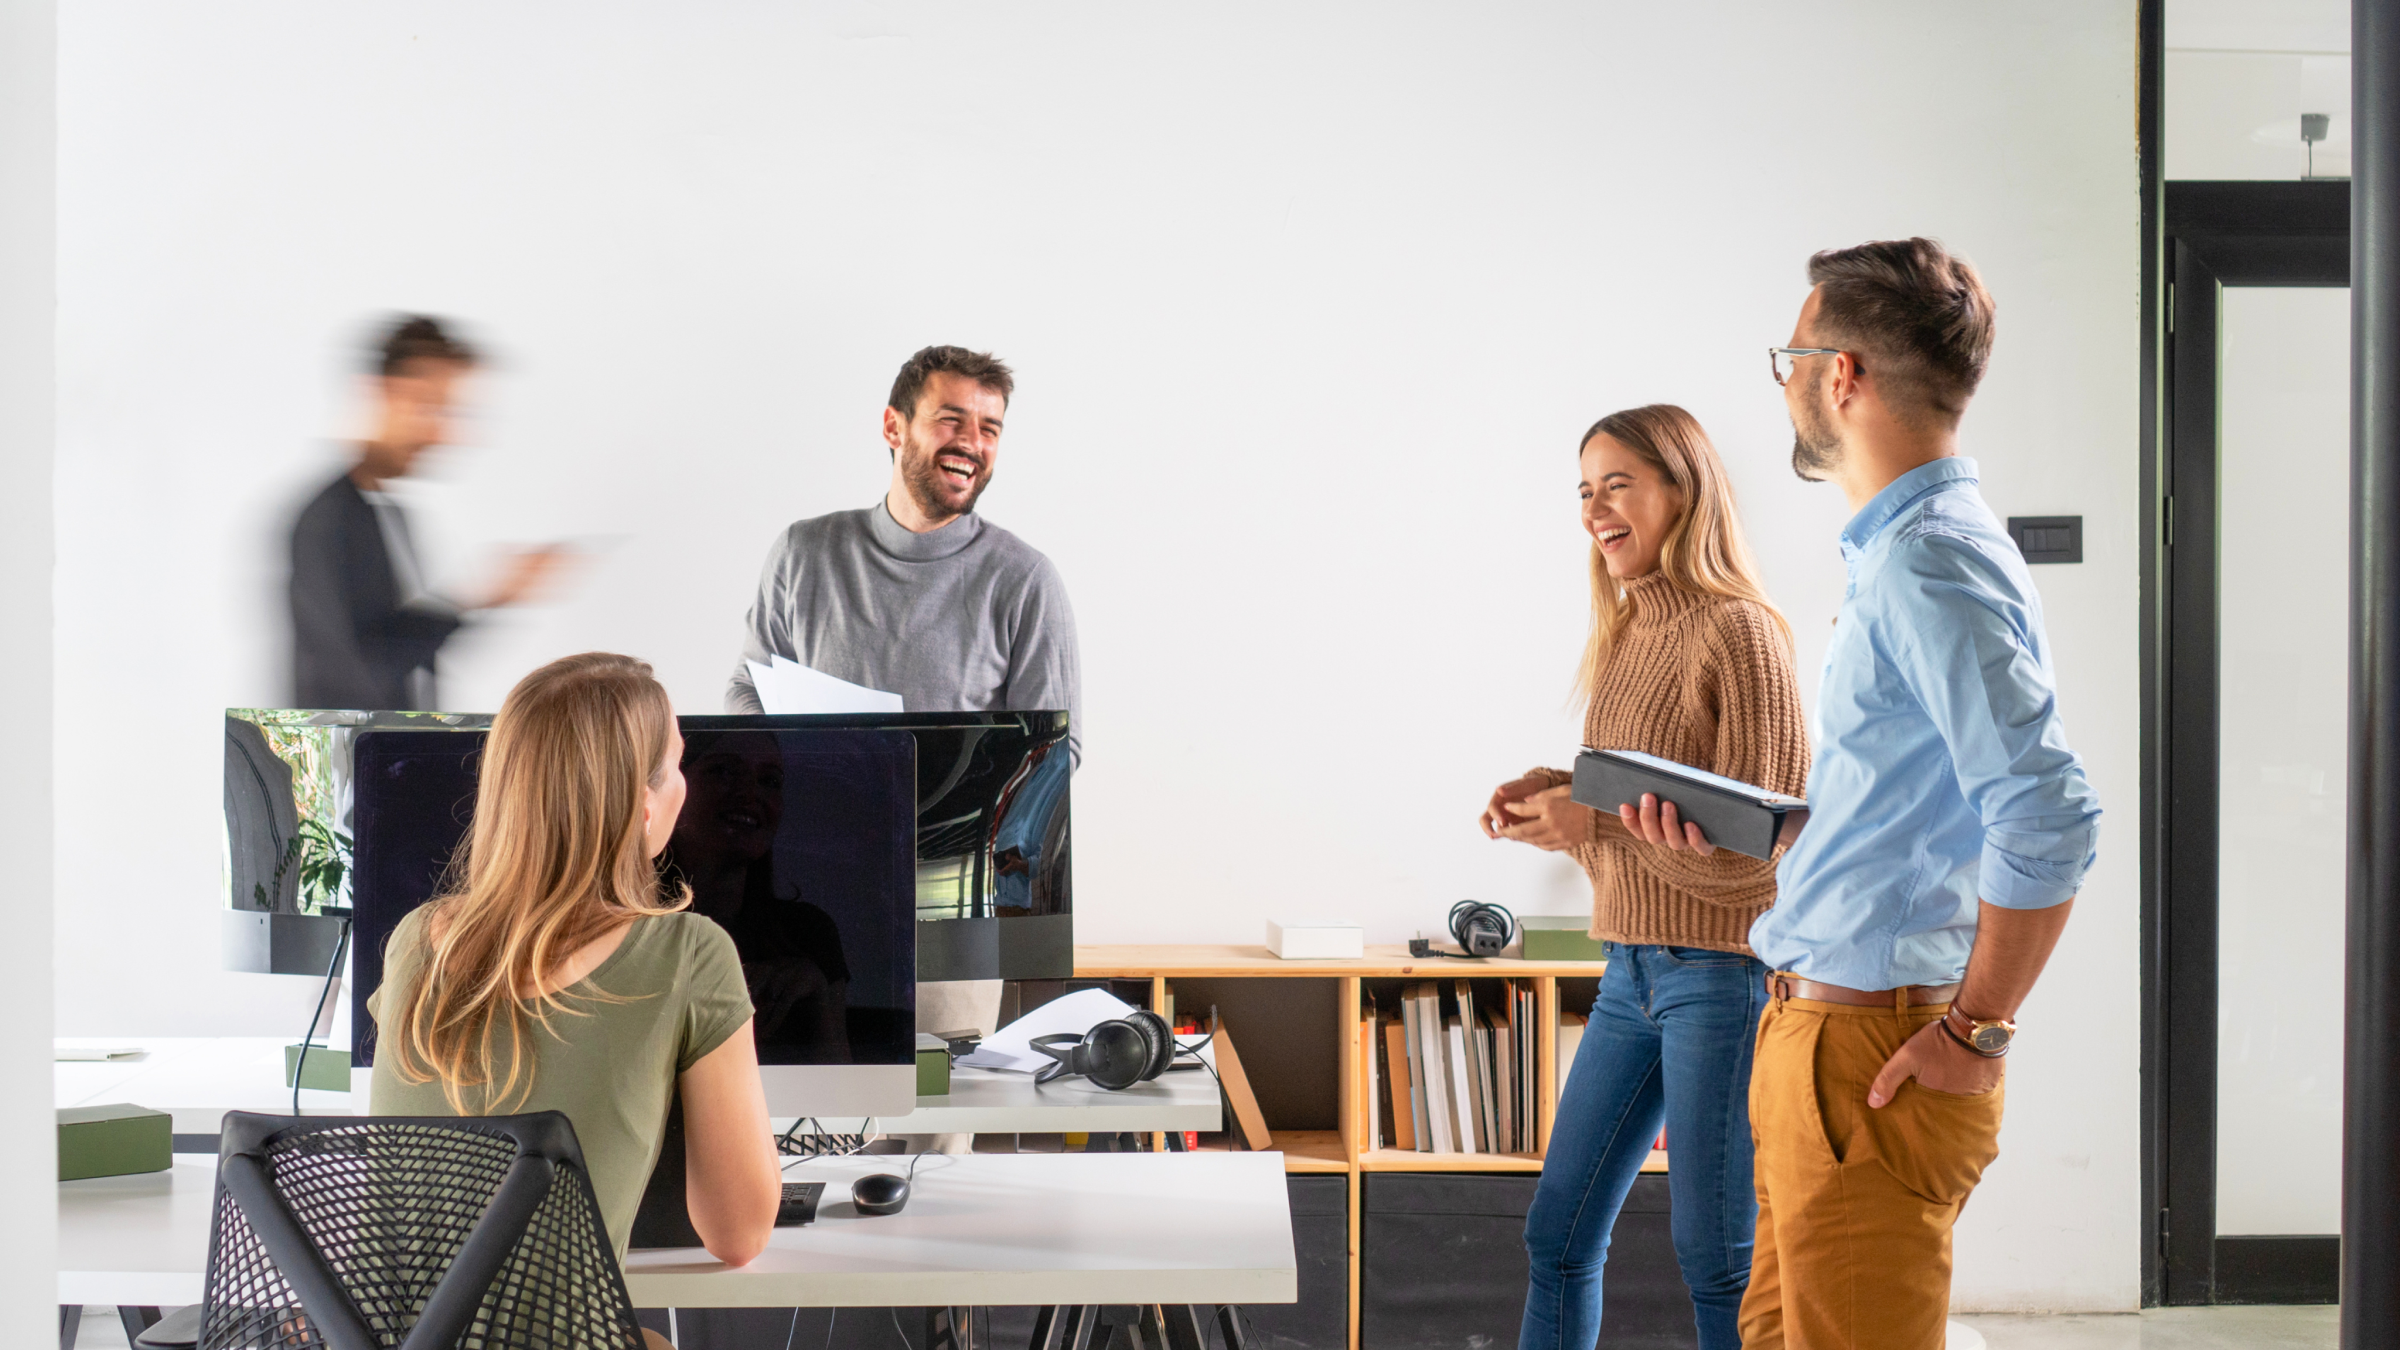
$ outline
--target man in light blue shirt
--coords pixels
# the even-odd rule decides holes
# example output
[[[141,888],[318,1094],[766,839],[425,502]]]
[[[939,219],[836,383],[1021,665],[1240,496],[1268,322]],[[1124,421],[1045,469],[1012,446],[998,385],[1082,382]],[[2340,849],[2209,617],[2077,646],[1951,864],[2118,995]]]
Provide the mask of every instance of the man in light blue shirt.
[[[1951,1225],[1998,1146],[2003,1070],[2016,1012],[2047,960],[2094,853],[2098,805],[2060,724],[2040,603],[2022,557],[1976,491],[1976,464],[1957,455],[1957,425],[1989,359],[1994,307],[1974,269],[1932,241],[1913,238],[1817,254],[1792,345],[1772,354],[1796,431],[1794,470],[1841,486],[1856,513],[1839,537],[1849,579],[1820,685],[1809,820],[1778,866],[1778,902],[1753,925],[1749,943],[1774,973],[1757,1045],[1751,1099],[1760,1210],[1753,1271],[1741,1318],[1745,1347],[1939,1347],[1949,1298]]]

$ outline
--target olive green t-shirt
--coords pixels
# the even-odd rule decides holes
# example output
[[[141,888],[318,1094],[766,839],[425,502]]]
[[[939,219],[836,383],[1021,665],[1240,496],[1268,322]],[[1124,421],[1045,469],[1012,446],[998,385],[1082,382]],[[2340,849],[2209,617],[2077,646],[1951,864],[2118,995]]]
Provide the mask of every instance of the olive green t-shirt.
[[[702,915],[681,912],[635,919],[617,949],[582,980],[560,992],[567,1011],[551,1015],[549,1029],[532,1025],[533,1073],[530,1093],[519,1102],[503,1103],[503,1114],[561,1110],[574,1126],[611,1241],[621,1259],[638,1205],[658,1156],[678,1075],[727,1041],[753,1014],[733,940],[719,925]],[[455,1116],[439,1082],[406,1083],[388,1050],[375,1056],[369,1111],[378,1116]],[[385,990],[407,988],[426,955],[421,909],[402,920],[388,944],[383,983],[370,997],[367,1008],[381,1025]],[[471,1086],[462,1093],[471,1114],[487,1114],[484,1088]],[[598,990],[615,1000],[589,997]]]

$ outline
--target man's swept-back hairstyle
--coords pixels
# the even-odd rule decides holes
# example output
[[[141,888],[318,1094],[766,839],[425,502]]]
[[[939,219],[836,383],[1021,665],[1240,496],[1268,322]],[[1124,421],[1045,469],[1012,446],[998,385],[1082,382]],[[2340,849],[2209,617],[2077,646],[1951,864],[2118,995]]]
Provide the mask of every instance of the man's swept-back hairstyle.
[[[1653,404],[1612,413],[1593,425],[1578,444],[1578,456],[1596,436],[1606,435],[1622,445],[1664,478],[1682,504],[1662,543],[1658,566],[1669,580],[1685,591],[1755,602],[1773,618],[1788,647],[1793,638],[1787,620],[1768,597],[1742,528],[1729,475],[1699,421],[1688,411],[1675,405]],[[1614,640],[1631,615],[1622,584],[1608,571],[1604,552],[1593,542],[1589,559],[1593,618],[1581,666],[1579,694],[1587,703],[1597,692]]]
[[[668,698],[647,664],[626,656],[589,652],[555,661],[524,677],[502,702],[482,753],[471,834],[451,864],[446,893],[429,904],[417,934],[423,945],[414,979],[386,1009],[382,1042],[403,1082],[439,1081],[453,1111],[503,1113],[533,1088],[529,1038],[555,1015],[581,1015],[543,981],[571,954],[625,922],[686,907],[689,887],[664,895],[644,842],[643,792],[662,783],[675,720]]]
[[[439,362],[471,367],[478,364],[480,357],[474,347],[448,330],[440,319],[424,315],[399,315],[388,322],[379,340],[370,347],[368,364],[372,373],[386,377],[403,374],[413,362]]]
[[[1924,410],[1953,423],[1963,414],[1986,369],[1994,341],[1994,302],[1973,266],[1932,239],[1911,237],[1819,252],[1810,259],[1806,276],[1820,291],[1815,341],[1852,352],[1901,413]]]
[[[950,373],[964,377],[998,393],[1006,404],[1013,395],[1013,371],[1002,361],[989,352],[975,352],[958,346],[937,345],[926,347],[913,354],[901,368],[891,389],[887,405],[907,417],[913,417],[919,398],[929,377],[937,373]]]

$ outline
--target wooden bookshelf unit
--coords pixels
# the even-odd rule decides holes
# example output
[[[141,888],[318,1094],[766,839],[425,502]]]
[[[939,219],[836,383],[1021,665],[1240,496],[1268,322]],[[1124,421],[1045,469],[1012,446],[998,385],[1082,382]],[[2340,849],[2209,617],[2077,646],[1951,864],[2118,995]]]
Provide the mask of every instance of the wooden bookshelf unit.
[[[1335,1090],[1329,1109],[1334,1128],[1284,1129],[1268,1107],[1271,1147],[1283,1153],[1287,1173],[1347,1175],[1349,1200],[1349,1344],[1355,1350],[1359,1344],[1362,1175],[1376,1172],[1537,1173],[1554,1124],[1559,1066],[1555,1061],[1563,979],[1586,1007],[1604,962],[1410,957],[1403,946],[1369,946],[1358,960],[1282,960],[1263,946],[1205,945],[1077,946],[1076,979],[1148,980],[1150,1008],[1205,1012],[1193,998],[1169,999],[1177,985],[1234,999],[1242,981],[1277,981],[1263,1000],[1276,1008],[1275,1037],[1260,1036],[1257,1019],[1243,1028],[1238,1000],[1224,1018],[1248,1076],[1264,1104],[1306,1085],[1278,1081],[1279,1075],[1315,1077],[1330,1068]],[[1368,1073],[1360,1055],[1358,1022],[1369,986],[1387,982],[1460,979],[1530,980],[1538,1019],[1534,1043],[1537,1151],[1517,1154],[1427,1152],[1370,1147]],[[1644,1171],[1665,1171],[1665,1154],[1654,1152]],[[1323,983],[1322,991],[1281,985],[1285,981]],[[1302,1006],[1313,1027],[1288,1014]]]

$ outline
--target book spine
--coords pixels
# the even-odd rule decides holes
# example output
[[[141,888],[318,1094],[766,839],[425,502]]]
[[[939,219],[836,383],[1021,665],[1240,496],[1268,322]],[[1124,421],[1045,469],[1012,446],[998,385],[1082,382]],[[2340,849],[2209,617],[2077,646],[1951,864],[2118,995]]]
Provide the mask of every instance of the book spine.
[[[1517,1076],[1515,1071],[1516,1053],[1512,998],[1508,1001],[1513,1013],[1507,1022],[1492,1024],[1491,1035],[1496,1048],[1494,1063],[1496,1071],[1495,1098],[1498,1108],[1498,1151],[1508,1153],[1523,1152],[1517,1137]]]
[[[1438,1057],[1427,1052],[1433,1042],[1424,1025],[1423,985],[1410,985],[1403,997],[1413,1107],[1417,1123],[1416,1146],[1420,1152],[1440,1151],[1439,1133],[1432,1107],[1440,1098],[1429,1075],[1438,1065]]]
[[[1412,1090],[1406,1029],[1398,1019],[1385,1023],[1384,1032],[1388,1073],[1393,1146],[1398,1149],[1412,1151],[1418,1150],[1418,1133],[1415,1122],[1419,1110],[1412,1099],[1420,1094]]]
[[[1366,1075],[1362,1117],[1359,1123],[1363,1134],[1362,1147],[1374,1151],[1383,1147],[1384,1128],[1378,1064],[1375,1010],[1371,1003],[1361,1011],[1357,1034],[1357,1047]]]
[[[1529,1153],[1538,1147],[1539,1102],[1538,1097],[1538,1070],[1539,1012],[1535,987],[1530,981],[1520,987],[1521,1097],[1524,1147]]]
[[[1459,1012],[1459,1026],[1465,1051],[1467,1122],[1461,1136],[1471,1139],[1477,1152],[1494,1152],[1484,1109],[1489,1087],[1489,1081],[1481,1048],[1481,1028],[1469,981],[1462,979],[1454,982]]]
[[[1571,1014],[1561,1016],[1557,1037],[1557,1086],[1558,1100],[1563,1100],[1570,1071],[1576,1057],[1585,1028],[1585,1018]]]
[[[1454,1111],[1453,1128],[1457,1153],[1479,1153],[1474,1133],[1474,1106],[1467,1074],[1466,1040],[1464,1031],[1455,1015],[1444,1019],[1442,1031],[1446,1051],[1445,1075],[1451,1090],[1449,1096]]]

